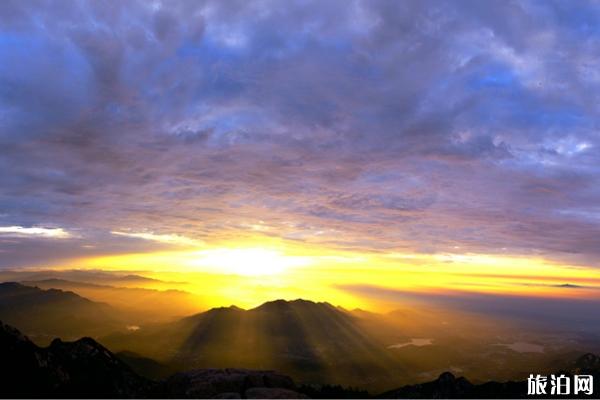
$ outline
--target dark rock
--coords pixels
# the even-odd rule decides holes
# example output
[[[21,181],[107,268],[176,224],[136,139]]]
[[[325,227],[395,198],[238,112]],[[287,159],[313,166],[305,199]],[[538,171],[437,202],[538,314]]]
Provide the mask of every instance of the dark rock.
[[[155,388],[155,395],[163,397],[208,398],[232,398],[236,396],[240,398],[259,393],[265,398],[275,398],[266,396],[273,396],[278,393],[285,398],[305,398],[305,396],[296,392],[293,380],[286,376],[277,374],[272,371],[259,371],[243,369],[199,369],[175,374]],[[253,390],[260,388],[261,391]]]
[[[573,371],[577,373],[582,373],[591,374],[600,372],[600,357],[591,353],[587,353],[578,358],[575,362],[573,367]]]
[[[62,342],[56,338],[48,348],[40,348],[14,328],[0,322],[0,347],[1,351],[0,368],[3,372],[3,383],[0,389],[3,396],[26,397],[114,397],[125,398],[138,397],[147,391],[151,382],[137,375],[126,365],[105,348],[90,338],[85,338],[72,342]]]
[[[362,389],[350,387],[344,387],[340,385],[332,385],[328,384],[324,385],[318,384],[304,384],[297,390],[301,393],[305,394],[308,398],[325,399],[337,399],[341,398],[346,399],[364,399],[373,397],[367,391]]]
[[[414,399],[437,398],[486,398],[490,399],[497,398],[511,399],[544,397],[548,396],[532,396],[527,394],[527,381],[496,382],[492,381],[477,385],[472,384],[464,378],[455,378],[450,372],[445,372],[437,379],[430,382],[414,385],[410,385],[386,392],[376,397],[379,398],[410,398]],[[593,375],[595,380],[600,379],[600,357],[589,353],[578,358],[568,370],[554,373],[557,375],[563,373],[571,377],[576,374],[585,374]],[[585,394],[580,394],[572,398],[590,398]]]
[[[406,386],[383,394],[378,397],[385,398],[416,398],[414,399],[429,398],[439,399],[444,398],[465,398],[473,388],[473,384],[464,378],[457,378],[449,372],[444,372],[435,381],[419,384]]]
[[[250,399],[304,399],[309,398],[302,394],[292,390],[280,388],[271,388],[257,387],[246,390],[245,394],[245,398]]]

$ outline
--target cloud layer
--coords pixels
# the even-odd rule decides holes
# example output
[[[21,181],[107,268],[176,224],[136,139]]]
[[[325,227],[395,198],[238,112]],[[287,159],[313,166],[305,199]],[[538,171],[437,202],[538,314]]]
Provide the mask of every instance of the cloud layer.
[[[109,232],[148,232],[157,237],[180,237],[195,241],[229,240],[257,234],[364,251],[470,252],[536,255],[597,266],[600,259],[600,107],[600,9],[596,3],[477,1],[252,2],[229,1],[110,2],[2,1],[0,13],[0,227],[54,227],[79,232],[69,250],[24,238],[0,239],[0,265],[26,264],[38,258],[88,254],[91,242],[98,253],[144,250],[146,243]]]

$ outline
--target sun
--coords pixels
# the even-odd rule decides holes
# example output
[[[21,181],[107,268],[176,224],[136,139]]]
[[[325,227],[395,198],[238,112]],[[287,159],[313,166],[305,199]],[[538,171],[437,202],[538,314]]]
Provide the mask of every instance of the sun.
[[[310,260],[306,257],[287,255],[278,250],[262,248],[216,248],[197,252],[192,264],[195,268],[206,268],[222,272],[248,276],[274,275],[282,273],[289,268],[310,264]]]

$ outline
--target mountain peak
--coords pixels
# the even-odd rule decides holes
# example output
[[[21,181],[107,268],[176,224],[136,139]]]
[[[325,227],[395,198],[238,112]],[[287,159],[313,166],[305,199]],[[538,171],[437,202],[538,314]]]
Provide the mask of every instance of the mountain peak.
[[[0,321],[0,336],[1,340],[9,340],[14,343],[15,342],[19,342],[23,343],[30,342],[28,338],[18,330],[10,325],[6,324],[2,321]]]
[[[40,288],[37,286],[31,286],[27,285],[17,282],[2,282],[0,285],[0,289],[4,293],[11,291],[17,292],[23,294],[38,293],[43,295],[52,296],[62,296],[80,299],[84,301],[91,302],[90,300],[79,295],[71,291],[67,291],[59,289],[51,288],[45,290]]]
[[[450,372],[444,372],[434,381],[412,385],[408,385],[398,389],[384,393],[379,398],[441,398],[468,398],[475,386],[463,377],[457,378]]]
[[[245,310],[235,305],[232,305],[228,306],[224,306],[211,308],[211,309],[207,311],[211,312],[232,311],[245,311]]]
[[[9,287],[13,287],[24,286],[17,282],[11,281],[5,281],[7,282],[2,282],[1,281],[0,286]]]
[[[300,307],[304,308],[311,307],[321,307],[334,308],[330,303],[326,302],[317,302],[298,298],[300,299],[290,300],[279,299],[275,300],[266,302],[255,308],[252,310],[270,310],[286,308],[293,307]]]
[[[600,370],[600,357],[592,353],[586,353],[577,359],[575,363],[575,368],[580,371],[596,371]]]
[[[11,282],[0,282],[0,288],[4,290],[8,290],[10,289],[17,290],[23,288],[27,288],[27,286],[17,282],[13,282],[9,281]]]

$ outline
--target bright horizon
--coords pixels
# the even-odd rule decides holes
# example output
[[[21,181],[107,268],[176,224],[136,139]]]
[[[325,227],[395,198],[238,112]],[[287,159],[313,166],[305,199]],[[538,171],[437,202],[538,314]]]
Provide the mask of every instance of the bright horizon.
[[[61,260],[55,265],[44,265],[25,269],[58,270],[85,269],[118,272],[138,273],[166,282],[152,287],[163,290],[175,288],[203,296],[203,308],[236,305],[243,308],[251,308],[270,300],[303,298],[308,300],[325,301],[347,308],[360,308],[375,311],[390,311],[404,302],[413,300],[411,295],[446,294],[459,296],[473,294],[595,300],[599,296],[600,272],[594,268],[578,265],[567,265],[537,257],[454,253],[438,254],[368,253],[334,250],[286,243],[270,239],[261,248],[259,240],[249,241],[238,247],[222,245],[195,247],[176,250]],[[394,299],[385,298],[385,290],[405,291],[407,296]],[[370,286],[374,291],[371,295],[350,290],[355,285]],[[379,289],[382,295],[375,293]]]

